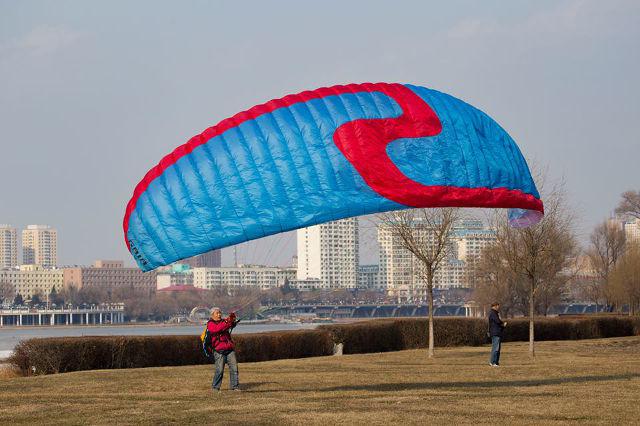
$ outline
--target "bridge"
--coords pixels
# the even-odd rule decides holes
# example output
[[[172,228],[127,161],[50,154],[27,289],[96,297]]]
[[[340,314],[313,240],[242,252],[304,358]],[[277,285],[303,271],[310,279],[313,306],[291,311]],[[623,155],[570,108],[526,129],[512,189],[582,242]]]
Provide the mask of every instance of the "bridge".
[[[257,317],[266,318],[274,316],[311,316],[319,318],[345,319],[350,318],[387,318],[410,317],[428,317],[428,306],[424,304],[339,305],[307,304],[300,305],[286,305],[263,308]],[[439,305],[434,307],[434,316],[445,317],[479,317],[483,316],[482,310],[475,302],[461,305]],[[588,304],[562,304],[553,306],[550,310],[549,315],[573,315],[608,312],[610,308],[602,305]]]
[[[320,318],[331,318],[335,319],[346,318],[383,318],[406,317],[420,317],[428,315],[428,306],[420,304],[400,304],[396,305],[293,305],[269,307],[261,311],[259,316],[264,318],[274,316],[303,316],[301,315],[314,316]],[[478,308],[473,305],[441,305],[434,308],[434,316],[479,316]]]
[[[86,308],[69,308],[47,309],[20,308],[4,309],[0,309],[0,327],[9,326],[43,326],[66,325],[84,325],[115,324],[124,322],[124,304],[111,304],[107,305],[99,305]]]

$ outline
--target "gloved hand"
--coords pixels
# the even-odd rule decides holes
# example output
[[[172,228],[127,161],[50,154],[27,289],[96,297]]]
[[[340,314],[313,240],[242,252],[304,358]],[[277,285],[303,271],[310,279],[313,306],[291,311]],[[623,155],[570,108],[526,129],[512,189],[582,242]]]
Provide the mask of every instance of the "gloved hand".
[[[236,320],[236,316],[235,312],[232,312],[230,313],[228,318],[229,322],[234,323]]]

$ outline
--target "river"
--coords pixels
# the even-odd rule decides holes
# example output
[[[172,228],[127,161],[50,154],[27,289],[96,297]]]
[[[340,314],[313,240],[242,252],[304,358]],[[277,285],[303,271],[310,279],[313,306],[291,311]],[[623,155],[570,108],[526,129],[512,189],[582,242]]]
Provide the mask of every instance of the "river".
[[[51,337],[103,336],[130,335],[200,335],[203,329],[202,325],[176,325],[148,324],[142,325],[63,326],[47,327],[6,327],[0,328],[0,359],[7,358],[18,343],[23,340],[32,338]],[[289,330],[309,329],[313,328],[318,324],[307,323],[259,324],[246,324],[240,323],[234,330],[235,334],[253,333]]]

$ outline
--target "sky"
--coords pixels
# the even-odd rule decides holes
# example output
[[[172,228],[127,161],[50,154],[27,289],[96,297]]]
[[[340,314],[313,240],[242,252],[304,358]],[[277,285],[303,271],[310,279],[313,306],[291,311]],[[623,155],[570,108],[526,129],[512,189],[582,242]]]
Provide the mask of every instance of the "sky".
[[[241,110],[283,95],[328,85],[372,81],[410,83],[433,88],[459,97],[489,114],[511,134],[532,166],[546,172],[548,182],[563,181],[569,201],[577,213],[576,228],[583,239],[612,212],[624,190],[640,189],[640,1],[498,1],[276,1],[219,2],[215,1],[0,1],[0,222],[22,228],[29,224],[47,224],[58,229],[58,264],[89,264],[95,259],[124,259],[129,265],[134,263],[125,246],[122,231],[123,212],[136,184],[162,157],[194,135]],[[288,264],[295,251],[295,233],[289,233],[239,245],[237,252],[241,263]],[[376,263],[375,229],[370,219],[362,220],[361,262]],[[233,249],[223,250],[223,264],[233,263]]]

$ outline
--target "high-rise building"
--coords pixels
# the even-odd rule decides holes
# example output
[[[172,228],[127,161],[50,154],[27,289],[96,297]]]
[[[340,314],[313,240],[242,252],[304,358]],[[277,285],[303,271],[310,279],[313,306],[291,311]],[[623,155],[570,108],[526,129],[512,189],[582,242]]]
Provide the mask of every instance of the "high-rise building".
[[[378,240],[380,248],[380,270],[379,274],[380,286],[387,289],[388,293],[401,299],[424,300],[427,293],[422,264],[412,253],[405,249],[400,236],[395,233],[389,225],[381,224],[378,228]],[[434,288],[445,290],[450,289],[468,287],[467,274],[470,264],[480,256],[482,249],[495,240],[495,232],[484,227],[482,221],[476,220],[463,220],[455,223],[451,232],[451,245],[448,249],[449,256],[439,266],[434,277]],[[425,233],[431,232],[417,222],[414,232]],[[433,239],[430,235],[423,234],[418,237],[428,245]]]
[[[640,219],[636,218],[637,219],[627,221],[624,225],[626,240],[629,243],[640,243]]]
[[[18,264],[17,253],[18,249],[17,242],[17,232],[15,228],[5,224],[0,224],[0,269],[15,268]]]
[[[488,229],[471,229],[469,230],[460,230],[455,232],[455,242],[457,249],[456,257],[461,260],[466,261],[470,261],[473,259],[477,259],[481,254],[484,248],[496,241],[496,236],[495,231]]]
[[[390,294],[401,299],[408,299],[414,286],[414,256],[402,246],[402,241],[400,237],[394,233],[391,227],[385,224],[378,224],[378,231],[379,255],[379,285]]]
[[[358,268],[358,289],[375,290],[381,290],[380,282],[379,277],[379,265],[360,265]]]
[[[320,279],[320,288],[328,289],[339,288],[356,289],[358,281],[359,248],[358,229],[358,218],[350,218],[304,228],[297,231],[297,255],[298,261],[297,280]]]
[[[28,225],[26,229],[22,231],[23,264],[34,264],[42,266],[44,268],[54,268],[57,264],[57,231],[46,225]]]
[[[221,251],[220,249],[214,250],[186,259],[179,261],[179,263],[188,264],[192,268],[214,268],[221,267]]]

